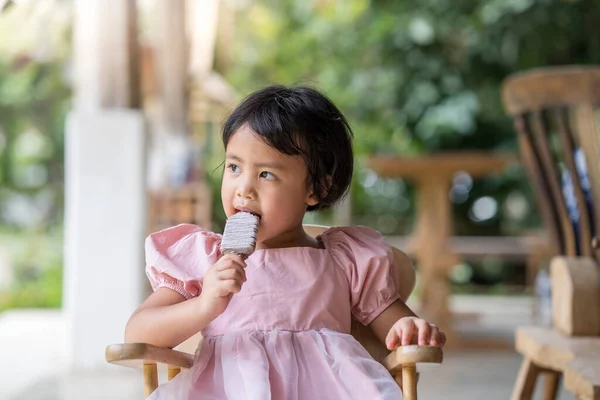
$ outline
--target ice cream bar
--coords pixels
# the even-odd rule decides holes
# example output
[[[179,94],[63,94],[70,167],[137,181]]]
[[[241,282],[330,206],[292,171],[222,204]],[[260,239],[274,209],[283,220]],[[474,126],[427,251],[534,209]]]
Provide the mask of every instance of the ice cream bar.
[[[260,221],[260,217],[250,212],[238,212],[227,219],[221,243],[221,250],[222,254],[237,254],[241,256],[245,259],[253,253],[255,249],[257,237],[258,227]]]

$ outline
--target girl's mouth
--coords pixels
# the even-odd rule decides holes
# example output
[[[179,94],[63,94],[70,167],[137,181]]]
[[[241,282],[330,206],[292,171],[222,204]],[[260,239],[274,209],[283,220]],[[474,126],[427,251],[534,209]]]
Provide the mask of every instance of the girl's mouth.
[[[260,218],[261,216],[260,214],[247,207],[235,207],[235,210],[238,212],[247,212],[256,215]]]

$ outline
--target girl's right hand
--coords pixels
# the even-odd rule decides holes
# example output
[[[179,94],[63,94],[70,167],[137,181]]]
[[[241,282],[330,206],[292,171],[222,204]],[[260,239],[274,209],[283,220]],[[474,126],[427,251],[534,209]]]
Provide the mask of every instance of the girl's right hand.
[[[207,270],[204,276],[201,293],[198,299],[201,311],[210,316],[211,320],[215,318],[225,311],[233,295],[239,292],[246,279],[245,269],[246,265],[245,261],[238,255],[226,254]]]

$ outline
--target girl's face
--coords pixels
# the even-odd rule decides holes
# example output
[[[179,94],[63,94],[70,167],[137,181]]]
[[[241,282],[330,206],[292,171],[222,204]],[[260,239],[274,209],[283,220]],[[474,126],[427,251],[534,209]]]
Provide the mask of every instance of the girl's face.
[[[262,141],[247,125],[244,125],[231,136],[226,149],[225,168],[221,190],[221,194],[224,210],[228,217],[240,211],[249,211],[259,215],[261,219],[258,232],[257,247],[276,247],[283,240],[292,240],[301,230],[302,220],[307,207],[318,203],[306,185],[307,169],[303,160],[298,156],[285,155]]]

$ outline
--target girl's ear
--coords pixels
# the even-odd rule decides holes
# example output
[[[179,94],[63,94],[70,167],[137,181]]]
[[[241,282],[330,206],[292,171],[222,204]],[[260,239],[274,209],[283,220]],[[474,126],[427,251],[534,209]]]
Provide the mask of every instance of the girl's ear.
[[[309,193],[307,197],[306,204],[309,206],[314,206],[318,204],[319,202],[315,195],[311,192],[312,193]]]
[[[307,201],[307,205],[310,206],[314,206],[318,204],[319,202],[318,198],[314,195],[314,188],[312,188],[308,196]],[[320,198],[324,198],[326,197],[328,193],[327,193],[331,187],[332,183],[332,179],[330,175],[325,178],[327,186],[326,184],[327,189],[320,197]]]

